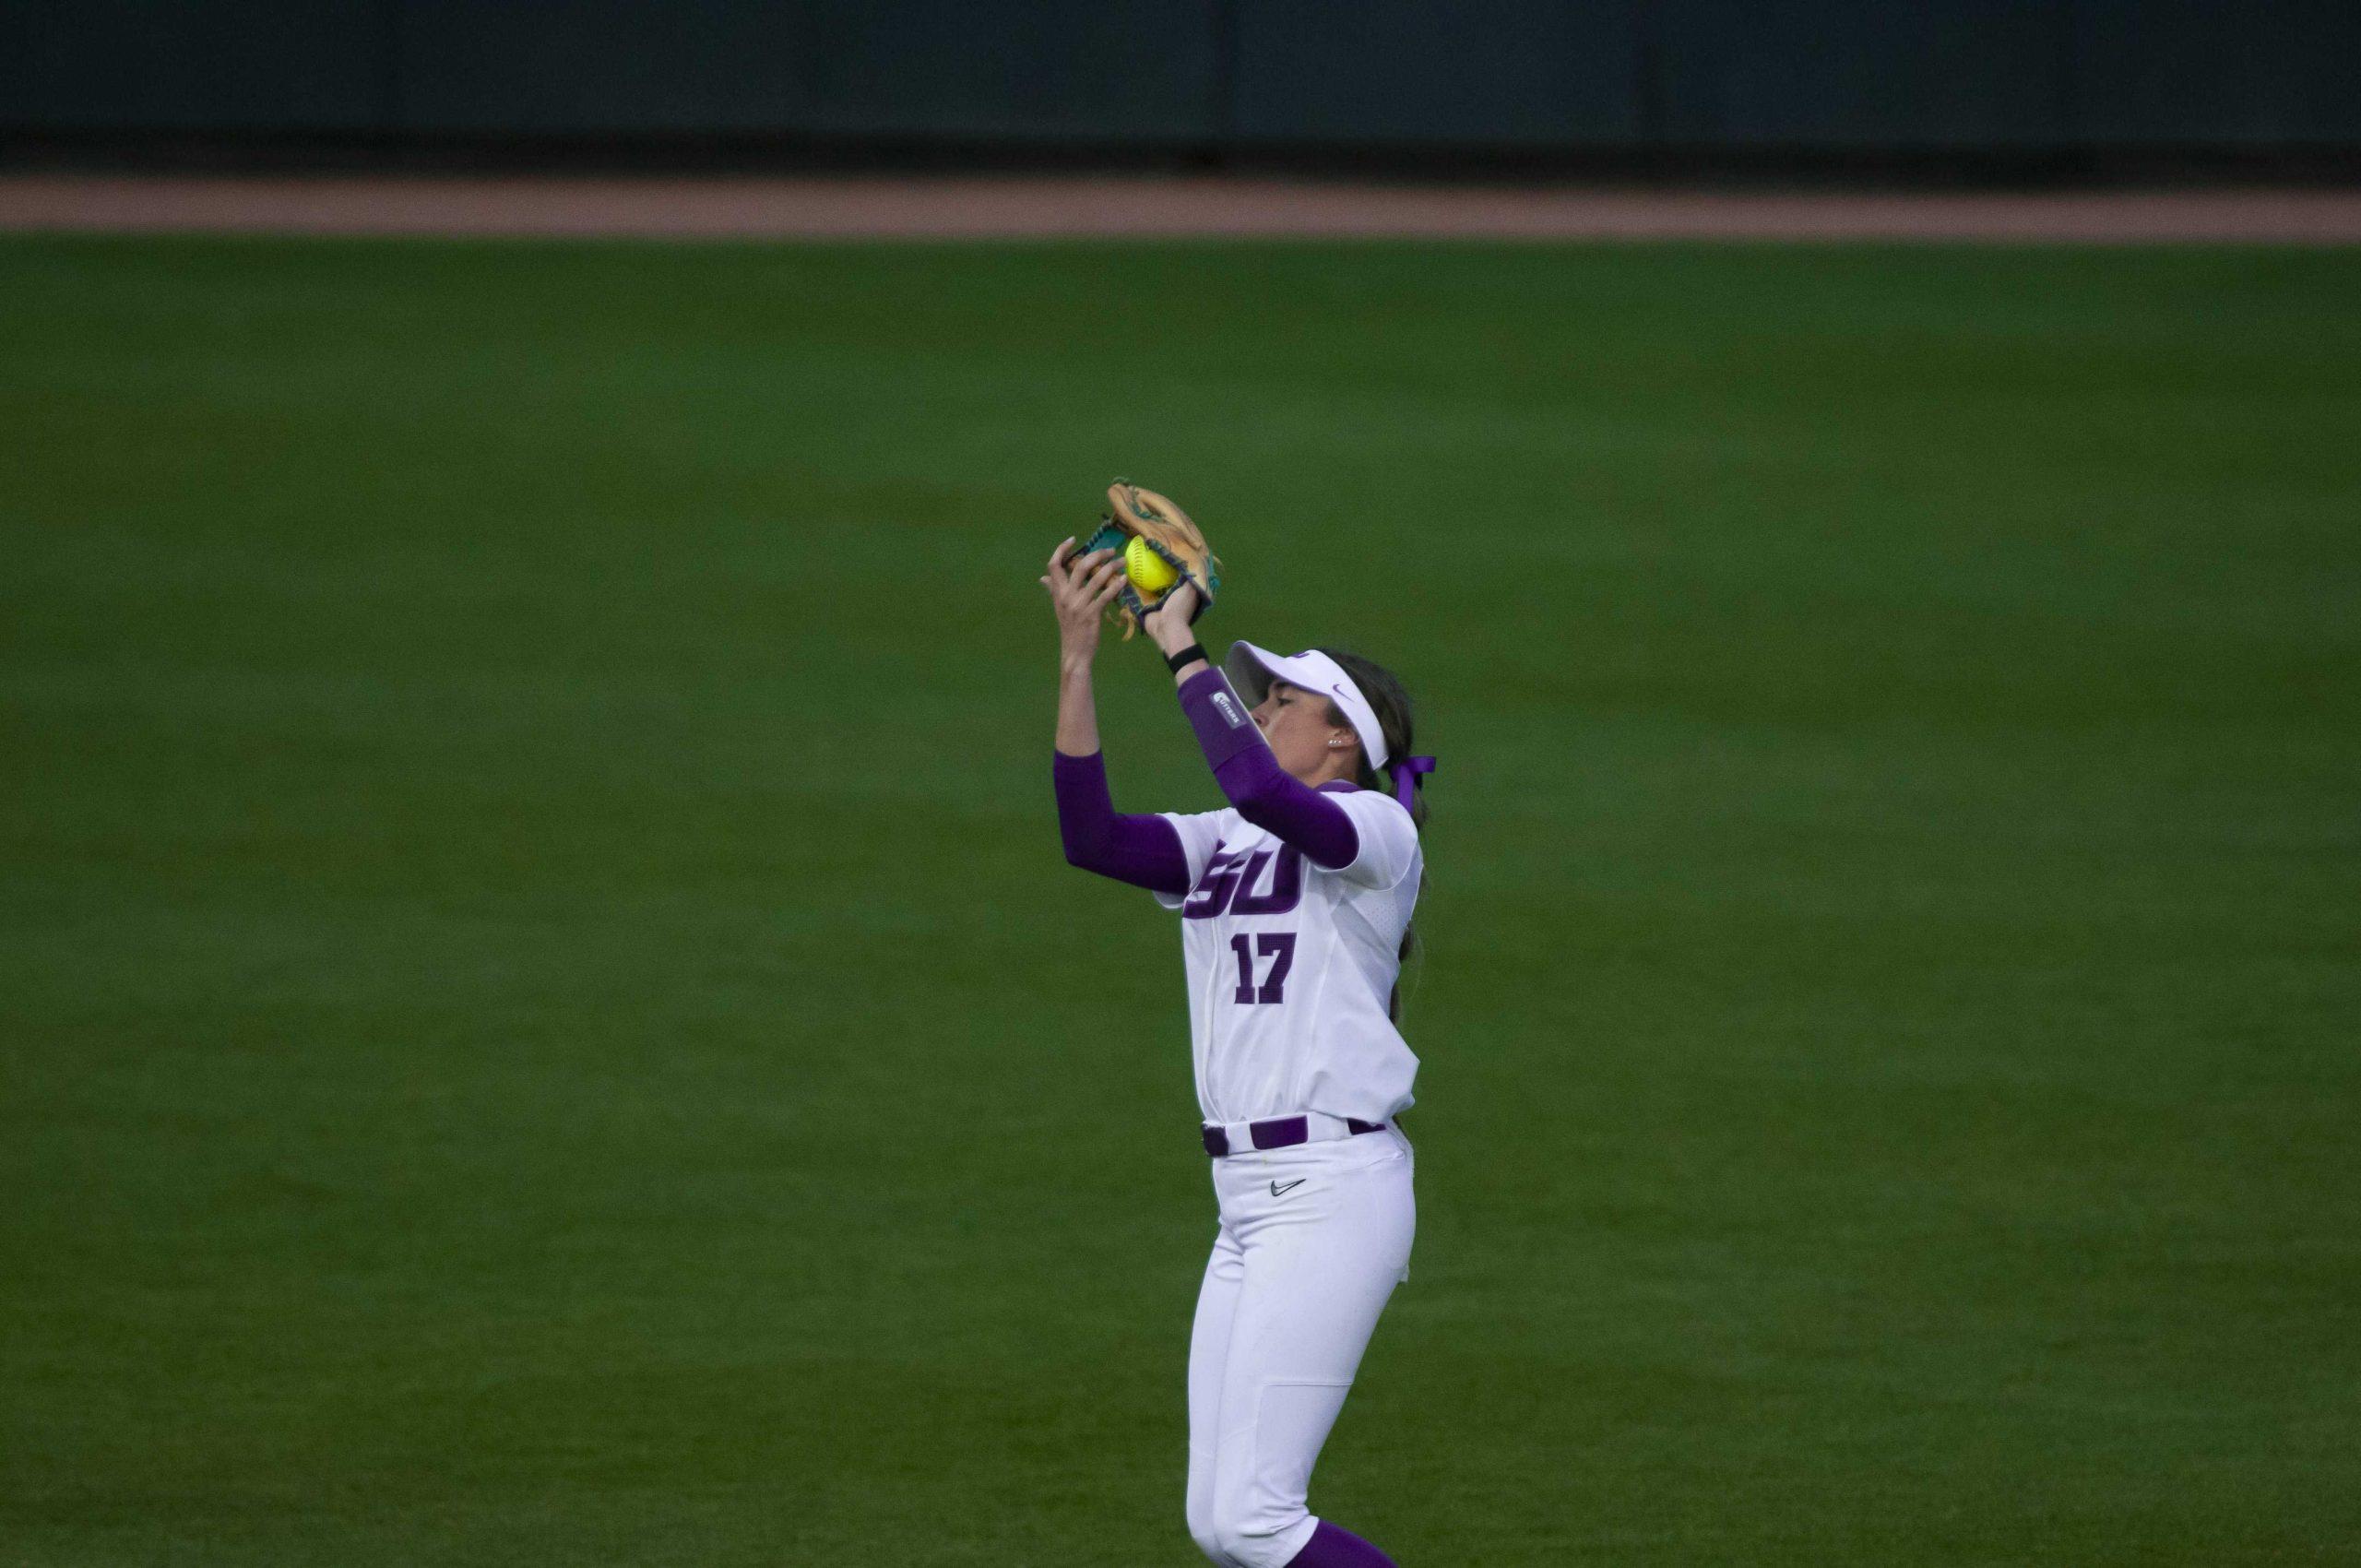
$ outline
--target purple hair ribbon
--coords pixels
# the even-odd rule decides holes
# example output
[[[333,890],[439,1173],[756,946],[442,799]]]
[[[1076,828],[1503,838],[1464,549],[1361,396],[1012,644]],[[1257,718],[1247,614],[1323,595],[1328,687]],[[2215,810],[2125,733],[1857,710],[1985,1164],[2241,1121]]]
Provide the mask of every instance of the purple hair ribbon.
[[[1413,808],[1417,775],[1430,774],[1436,769],[1436,758],[1430,755],[1410,757],[1394,762],[1389,766],[1395,782],[1394,795],[1406,811]]]

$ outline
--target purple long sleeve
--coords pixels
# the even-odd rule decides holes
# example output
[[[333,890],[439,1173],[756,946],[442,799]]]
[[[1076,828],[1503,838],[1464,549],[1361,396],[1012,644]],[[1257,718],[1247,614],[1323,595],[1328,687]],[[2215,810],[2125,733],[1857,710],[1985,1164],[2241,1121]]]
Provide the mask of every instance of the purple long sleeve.
[[[1172,894],[1186,893],[1190,886],[1186,856],[1174,826],[1158,815],[1115,814],[1100,752],[1079,757],[1053,752],[1053,780],[1065,856],[1070,864],[1145,888]]]
[[[1208,667],[1180,684],[1178,692],[1218,785],[1240,815],[1306,854],[1314,863],[1331,871],[1350,865],[1359,852],[1358,833],[1349,814],[1335,802],[1282,770],[1256,724],[1221,671]]]

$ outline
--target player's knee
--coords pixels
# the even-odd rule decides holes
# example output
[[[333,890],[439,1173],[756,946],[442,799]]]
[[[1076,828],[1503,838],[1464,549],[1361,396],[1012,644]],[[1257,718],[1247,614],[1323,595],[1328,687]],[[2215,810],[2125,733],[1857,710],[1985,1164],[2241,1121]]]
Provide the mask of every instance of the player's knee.
[[[1266,1511],[1218,1515],[1214,1522],[1213,1536],[1216,1562],[1235,1564],[1237,1568],[1285,1568],[1296,1554],[1298,1526],[1307,1515],[1299,1514],[1294,1518],[1280,1518]]]
[[[1223,1550],[1215,1515],[1210,1503],[1192,1496],[1187,1506],[1187,1523],[1190,1535],[1202,1553],[1219,1568],[1235,1568],[1235,1564]]]

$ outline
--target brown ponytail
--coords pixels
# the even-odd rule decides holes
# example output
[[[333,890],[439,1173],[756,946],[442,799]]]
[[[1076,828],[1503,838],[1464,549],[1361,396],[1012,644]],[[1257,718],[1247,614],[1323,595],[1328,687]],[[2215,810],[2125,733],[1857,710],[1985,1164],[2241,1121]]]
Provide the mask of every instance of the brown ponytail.
[[[1409,757],[1414,744],[1413,707],[1406,690],[1390,671],[1360,656],[1336,648],[1319,648],[1344,669],[1373,709],[1390,759]],[[1370,766],[1365,749],[1360,753],[1355,781],[1360,788],[1394,794],[1393,778],[1382,777]],[[1414,923],[1405,931],[1397,959],[1404,967],[1422,952]],[[1410,810],[1414,823],[1423,835],[1429,810],[1422,791],[1414,790]],[[1349,722],[1331,698],[1324,717],[1328,723],[1349,729]],[[1401,1015],[1399,982],[1389,1000],[1389,1017],[1398,1025]]]

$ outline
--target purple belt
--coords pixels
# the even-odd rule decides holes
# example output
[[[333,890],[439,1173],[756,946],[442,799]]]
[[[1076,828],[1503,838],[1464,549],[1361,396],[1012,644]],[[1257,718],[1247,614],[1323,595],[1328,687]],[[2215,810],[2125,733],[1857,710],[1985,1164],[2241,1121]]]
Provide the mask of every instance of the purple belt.
[[[1311,1140],[1310,1118],[1302,1114],[1254,1122],[1245,1124],[1245,1133],[1252,1149],[1266,1150],[1303,1144]],[[1228,1129],[1238,1124],[1204,1124],[1201,1128],[1204,1146],[1208,1155],[1218,1158],[1231,1154],[1233,1145]],[[1388,1123],[1350,1118],[1341,1118],[1348,1136],[1382,1131]]]

